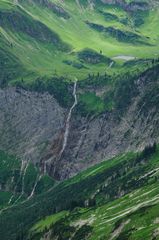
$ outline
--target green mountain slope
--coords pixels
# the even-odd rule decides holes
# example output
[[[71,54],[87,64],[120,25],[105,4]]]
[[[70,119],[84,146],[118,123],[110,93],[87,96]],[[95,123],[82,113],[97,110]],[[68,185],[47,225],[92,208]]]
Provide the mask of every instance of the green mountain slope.
[[[93,4],[89,4],[84,1],[77,1],[71,0],[65,1],[52,1],[48,0],[38,1],[8,1],[4,0],[0,2],[0,42],[4,52],[6,50],[6,55],[10,54],[10,60],[13,64],[15,58],[17,63],[15,72],[11,78],[5,76],[3,81],[14,80],[20,81],[22,78],[28,81],[34,80],[37,76],[45,76],[49,77],[54,75],[63,76],[67,79],[74,79],[75,76],[81,79],[85,78],[89,73],[99,73],[121,71],[121,65],[124,59],[143,58],[158,58],[158,40],[159,36],[158,27],[158,17],[159,12],[158,7],[145,5],[137,7],[137,10],[133,10],[133,3],[129,3],[127,7],[122,7],[116,4],[112,5],[104,4],[98,1]],[[8,63],[6,66],[9,75],[13,73],[12,66]],[[81,58],[81,53],[89,48],[89,52],[84,52],[86,58]],[[110,68],[110,63],[114,61],[115,63]],[[22,69],[18,72],[18,66]]]
[[[158,223],[157,216],[158,203],[159,151],[155,144],[151,147],[147,147],[142,153],[138,154],[128,153],[130,154],[120,156],[91,168],[71,179],[63,182],[51,189],[49,191],[23,203],[1,212],[0,225],[1,225],[0,234],[5,239],[28,239],[38,239],[47,234],[51,234],[49,239],[80,239],[80,235],[85,239],[111,239],[140,239],[141,234],[147,239],[157,232]]]

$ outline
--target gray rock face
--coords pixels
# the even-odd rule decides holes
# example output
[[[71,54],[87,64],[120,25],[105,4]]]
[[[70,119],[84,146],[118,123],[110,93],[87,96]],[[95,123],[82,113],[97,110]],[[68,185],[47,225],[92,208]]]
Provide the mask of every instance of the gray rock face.
[[[65,111],[58,104],[53,97],[46,93],[42,94],[35,93],[13,88],[9,88],[4,90],[0,89],[0,148],[8,151],[12,153],[16,154],[25,160],[30,160],[35,163],[39,161],[46,152],[49,143],[54,140],[64,126]]]
[[[125,116],[121,117],[115,114],[106,113],[97,118],[87,121],[84,119],[76,118],[78,119],[73,119],[71,133],[69,139],[69,145],[66,150],[62,160],[62,164],[59,169],[60,177],[64,178],[69,177],[77,173],[82,169],[84,169],[101,161],[105,160],[122,153],[130,151],[134,151],[143,150],[145,146],[153,144],[155,141],[159,142],[159,113],[156,107],[152,108],[149,112],[145,113],[142,112],[142,108],[138,110],[137,105],[140,98],[135,99]]]
[[[147,145],[154,143],[154,141],[159,141],[159,112],[156,105],[145,111],[145,103],[140,106],[139,102],[144,97],[145,89],[149,87],[148,82],[145,88],[145,84],[141,78],[138,82],[140,94],[133,99],[127,111],[122,116],[116,111],[109,113],[107,112],[97,117],[89,119],[73,114],[70,123],[70,128],[67,145],[63,154],[59,157],[63,141],[66,120],[68,112],[60,107],[56,100],[50,94],[40,94],[19,89],[11,88],[0,90],[0,149],[16,154],[25,160],[31,161],[40,166],[41,170],[46,170],[49,174],[59,179],[64,179],[72,176],[84,169],[99,162],[110,158],[126,151],[132,151],[141,150]]]

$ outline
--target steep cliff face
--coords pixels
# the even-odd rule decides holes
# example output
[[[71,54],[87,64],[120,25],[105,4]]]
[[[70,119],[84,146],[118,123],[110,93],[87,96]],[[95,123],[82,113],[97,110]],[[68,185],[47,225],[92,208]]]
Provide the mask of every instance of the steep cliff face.
[[[107,159],[120,153],[131,150],[135,151],[143,149],[147,145],[149,145],[158,140],[158,136],[159,132],[158,127],[159,122],[158,119],[158,112],[155,106],[148,112],[143,113],[142,108],[138,109],[137,105],[140,98],[135,99],[130,108],[124,117],[117,116],[113,114],[106,113],[95,119],[88,121],[85,119],[77,119],[73,121],[72,126],[71,132],[69,140],[69,144],[66,150],[62,160],[62,165],[60,165],[58,173],[60,178],[66,178],[93,164],[97,163],[102,160]]]
[[[46,171],[51,175],[59,179],[65,179],[96,163],[126,151],[134,151],[143,149],[146,145],[150,145],[159,140],[159,131],[158,127],[159,121],[158,100],[158,80],[150,77],[151,72],[146,72],[146,76],[142,76],[134,81],[138,94],[134,96],[130,96],[130,103],[121,114],[119,108],[110,112],[106,112],[97,116],[84,117],[74,111],[70,117],[69,132],[67,142],[64,150],[60,155],[63,146],[66,129],[66,122],[70,109],[62,109],[55,99],[50,94],[40,94],[33,92],[26,91],[21,89],[9,88],[1,90],[0,95],[1,108],[0,115],[0,132],[1,136],[0,143],[0,148],[15,154],[38,165],[42,171]],[[77,88],[77,92],[81,89]]]
[[[135,151],[142,150],[145,146],[150,145],[159,140],[159,131],[158,127],[159,121],[159,113],[158,108],[156,103],[154,102],[150,105],[149,98],[147,101],[144,97],[146,89],[141,89],[140,95],[132,99],[132,101],[126,113],[122,116],[117,112],[105,113],[96,118],[89,120],[82,118],[73,118],[71,132],[66,150],[58,170],[58,177],[62,178],[66,178],[71,176],[83,169],[98,162],[102,160],[107,159],[120,153],[127,151]]]
[[[49,143],[54,140],[62,129],[64,124],[65,112],[59,105],[53,97],[47,93],[43,94],[37,94],[39,93],[25,91],[21,89],[11,88],[0,90],[0,120],[0,136],[1,134],[0,143],[0,148],[16,154],[22,158],[35,163],[38,162],[45,152]]]

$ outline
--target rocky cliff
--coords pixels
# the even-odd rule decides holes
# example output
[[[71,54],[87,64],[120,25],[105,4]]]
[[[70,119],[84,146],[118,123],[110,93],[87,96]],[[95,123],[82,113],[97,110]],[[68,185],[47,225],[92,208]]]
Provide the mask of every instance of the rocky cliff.
[[[135,86],[139,93],[134,96],[130,96],[130,104],[121,115],[119,108],[112,111],[106,112],[97,116],[86,117],[82,116],[76,112],[76,106],[72,114],[70,120],[69,132],[67,144],[61,156],[59,156],[61,151],[64,138],[66,120],[70,109],[63,109],[53,97],[47,93],[39,94],[41,93],[31,92],[16,88],[8,88],[0,90],[0,136],[0,148],[7,151],[15,154],[28,161],[32,161],[41,168],[41,172],[45,170],[50,174],[59,179],[65,179],[96,163],[126,151],[135,151],[143,149],[147,145],[149,145],[159,140],[159,131],[158,127],[159,121],[158,100],[158,80],[152,76],[152,72],[146,72],[145,75],[141,76],[135,80]],[[81,89],[77,87],[77,93]]]
[[[0,120],[0,136],[1,134],[0,143],[1,149],[4,149],[10,152],[13,152],[21,157],[29,161],[38,162],[45,152],[49,142],[53,141],[57,136],[62,129],[64,124],[65,112],[51,95],[47,94],[40,94],[33,92],[26,91],[21,89],[10,87],[12,88],[0,89]]]

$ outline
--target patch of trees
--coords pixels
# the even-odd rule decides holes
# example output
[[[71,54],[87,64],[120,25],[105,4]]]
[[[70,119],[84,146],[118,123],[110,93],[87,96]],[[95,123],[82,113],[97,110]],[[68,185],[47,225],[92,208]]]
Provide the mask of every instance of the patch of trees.
[[[86,22],[86,23],[89,27],[94,29],[99,32],[104,33],[118,40],[119,41],[124,42],[139,43],[140,41],[140,44],[142,39],[141,39],[140,35],[137,34],[133,32],[128,31],[124,31],[113,27],[106,27],[102,25],[94,23],[87,21]]]
[[[153,144],[145,147],[141,155],[143,158],[146,158],[150,156],[155,153],[157,149],[157,145],[155,141]]]
[[[73,85],[70,83],[66,82],[64,78],[62,77],[54,77],[49,79],[38,78],[34,81],[31,83],[26,84],[23,80],[20,82],[18,82],[17,81],[16,86],[27,90],[34,91],[42,93],[47,92],[55,97],[59,103],[62,107],[70,107],[73,101],[72,90]]]
[[[13,80],[14,78],[18,76],[19,72],[23,71],[23,68],[16,57],[15,57],[6,50],[0,48],[0,87],[6,87],[8,85],[9,81]]]
[[[86,63],[93,64],[104,63],[108,64],[111,63],[112,60],[109,58],[103,55],[102,54],[101,52],[99,53],[91,49],[86,49],[82,50],[82,51],[78,53],[78,58],[82,61]]]

